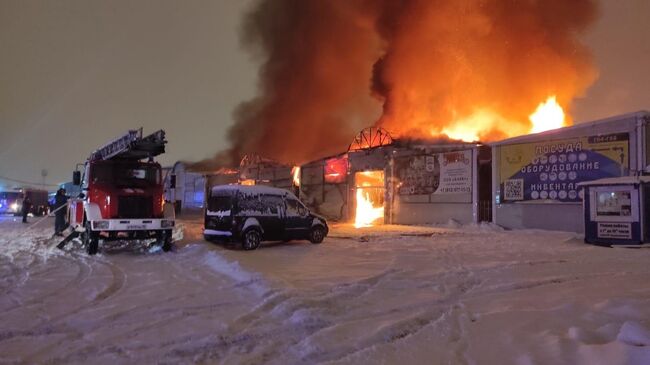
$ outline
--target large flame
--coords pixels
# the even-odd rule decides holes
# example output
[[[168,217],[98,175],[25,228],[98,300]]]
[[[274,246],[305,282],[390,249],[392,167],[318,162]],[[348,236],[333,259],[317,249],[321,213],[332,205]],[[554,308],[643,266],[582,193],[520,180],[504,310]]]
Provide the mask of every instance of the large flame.
[[[455,120],[440,131],[432,130],[431,133],[434,137],[442,133],[451,139],[467,142],[473,142],[494,139],[490,137],[496,134],[500,134],[507,136],[527,133],[527,131],[521,127],[521,125],[508,120],[492,110],[486,108],[484,109],[478,109],[470,115],[464,118],[455,118]]]
[[[565,115],[562,107],[558,103],[555,96],[551,96],[544,102],[540,103],[535,112],[530,115],[529,118],[532,124],[531,133],[537,133],[562,127],[565,123]]]
[[[384,217],[384,207],[374,207],[367,192],[364,195],[363,189],[358,188],[356,194],[356,205],[355,228],[367,227],[372,226],[374,222]]]

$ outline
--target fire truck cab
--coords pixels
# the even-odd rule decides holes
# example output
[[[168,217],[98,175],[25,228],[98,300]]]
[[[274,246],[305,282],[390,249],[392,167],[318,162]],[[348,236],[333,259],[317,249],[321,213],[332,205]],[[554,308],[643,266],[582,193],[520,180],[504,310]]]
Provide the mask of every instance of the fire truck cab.
[[[81,186],[82,193],[78,197],[71,199],[68,214],[70,224],[80,236],[90,255],[98,253],[100,241],[117,240],[136,240],[155,239],[164,251],[170,251],[172,243],[172,230],[175,224],[174,206],[164,201],[161,167],[153,158],[165,151],[165,132],[161,130],[145,137],[142,136],[142,129],[131,131],[92,153],[84,165],[83,172],[78,170],[73,173],[73,183]]]

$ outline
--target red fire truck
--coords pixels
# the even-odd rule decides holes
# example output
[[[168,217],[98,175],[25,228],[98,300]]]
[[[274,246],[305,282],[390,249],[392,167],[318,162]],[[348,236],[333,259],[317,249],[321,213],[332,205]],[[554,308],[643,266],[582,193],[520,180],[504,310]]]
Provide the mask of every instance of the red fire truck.
[[[117,240],[138,240],[155,239],[165,252],[172,248],[172,232],[175,222],[173,205],[164,201],[161,167],[153,158],[165,152],[165,132],[161,130],[143,138],[142,128],[130,131],[92,153],[84,165],[83,171],[76,170],[73,174],[73,184],[82,186],[80,197],[71,199],[68,218],[74,232],[59,245],[60,248],[75,235],[79,234],[90,255],[97,254],[100,241]]]

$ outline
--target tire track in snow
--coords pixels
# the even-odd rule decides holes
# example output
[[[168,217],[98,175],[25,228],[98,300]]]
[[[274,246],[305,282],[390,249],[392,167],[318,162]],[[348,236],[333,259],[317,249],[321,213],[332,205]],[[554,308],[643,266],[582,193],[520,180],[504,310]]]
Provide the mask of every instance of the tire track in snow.
[[[383,280],[396,272],[390,269],[376,275],[355,282],[337,286],[333,288],[329,292],[312,297],[298,296],[296,291],[288,290],[271,290],[264,295],[263,302],[231,323],[226,331],[215,338],[200,344],[172,350],[168,353],[168,357],[182,357],[199,354],[198,361],[211,362],[216,361],[220,363],[254,363],[279,356],[286,350],[286,346],[292,346],[298,343],[308,336],[320,330],[333,324],[326,321],[316,320],[309,323],[295,323],[294,315],[303,311],[337,311],[327,316],[336,316],[345,311],[345,308],[337,308],[337,303],[343,299],[352,300],[361,296],[374,288]]]
[[[88,270],[80,270],[68,286],[73,288],[91,279],[93,271],[93,267],[88,262],[101,264],[108,268],[111,274],[111,279],[109,285],[103,290],[95,295],[93,299],[48,319],[45,323],[38,324],[29,331],[20,335],[25,337],[29,336],[36,337],[46,335],[51,335],[57,333],[64,336],[41,348],[37,351],[26,356],[24,360],[27,363],[32,363],[43,358],[55,348],[59,347],[63,343],[69,342],[83,337],[84,333],[79,332],[67,326],[65,323],[69,317],[77,315],[85,310],[94,310],[98,304],[108,299],[117,293],[124,285],[126,281],[126,275],[124,271],[116,265],[106,260],[95,257],[88,256],[74,252],[70,252],[71,256],[78,259],[69,261],[74,261],[81,267],[85,266]]]
[[[77,274],[71,279],[51,290],[37,297],[31,298],[13,307],[6,309],[6,313],[18,309],[23,309],[27,307],[44,305],[45,301],[50,298],[60,296],[67,291],[76,291],[76,286],[84,282],[88,277],[91,270],[88,264],[82,263],[77,260],[73,260],[64,256],[62,256],[57,259],[62,259],[76,265],[77,269]],[[54,268],[38,273],[29,274],[29,277],[39,281],[45,274],[55,269]]]
[[[455,254],[453,250],[441,249],[442,255],[436,256],[442,265],[441,272],[428,278],[430,282],[435,283],[442,297],[393,309],[388,308],[379,313],[373,313],[378,317],[384,315],[390,317],[398,314],[406,316],[394,319],[393,323],[380,329],[377,333],[344,350],[333,351],[329,349],[320,353],[316,352],[301,359],[306,363],[347,361],[360,354],[380,346],[391,345],[408,339],[426,328],[450,326],[451,330],[450,336],[453,344],[448,355],[453,359],[453,363],[466,363],[465,354],[468,344],[465,338],[461,322],[462,318],[472,317],[465,309],[463,302],[466,295],[473,292],[483,284],[483,280],[476,278],[473,272],[465,267],[462,259]],[[412,289],[420,289],[421,284]]]
[[[86,267],[88,269],[80,269],[74,279],[70,280],[64,290],[74,290],[80,284],[91,278],[93,272],[92,266],[87,263],[87,260],[104,265],[109,268],[112,277],[108,286],[103,290],[94,296],[92,300],[77,305],[55,316],[47,318],[26,330],[18,331],[8,331],[0,334],[0,341],[4,341],[16,337],[35,337],[57,333],[69,333],[67,329],[60,329],[61,326],[66,327],[63,322],[72,315],[76,315],[86,308],[91,310],[99,303],[106,300],[116,293],[123,287],[126,280],[126,275],[119,267],[107,261],[95,258],[85,257],[76,253],[70,253],[80,260],[69,260],[76,262],[80,268]],[[32,356],[39,355],[58,344],[56,343],[46,347]],[[61,291],[51,293],[45,296],[61,295]],[[43,302],[38,298],[33,299],[35,304],[40,304]],[[65,337],[78,337],[79,333],[74,333]]]

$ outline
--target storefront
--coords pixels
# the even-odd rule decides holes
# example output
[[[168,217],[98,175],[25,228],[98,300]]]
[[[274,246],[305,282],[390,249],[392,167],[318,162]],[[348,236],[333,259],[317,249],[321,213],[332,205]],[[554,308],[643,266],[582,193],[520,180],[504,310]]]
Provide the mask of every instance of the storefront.
[[[473,144],[457,144],[391,139],[391,143],[376,145],[368,142],[360,148],[354,148],[343,154],[322,159],[305,164],[300,167],[300,197],[311,209],[333,220],[354,222],[357,227],[385,223],[410,224],[445,223],[452,219],[461,223],[471,223],[490,219],[490,208],[481,211],[480,206],[489,207],[491,199],[490,147]],[[488,188],[481,190],[479,181]],[[357,137],[355,141],[363,138]]]
[[[583,192],[578,184],[599,179],[633,175],[643,172],[649,164],[646,141],[648,112],[639,112],[545,132],[508,139],[492,144],[493,197],[494,205],[493,210],[494,222],[504,227],[518,229],[531,228],[583,232],[582,208]]]

